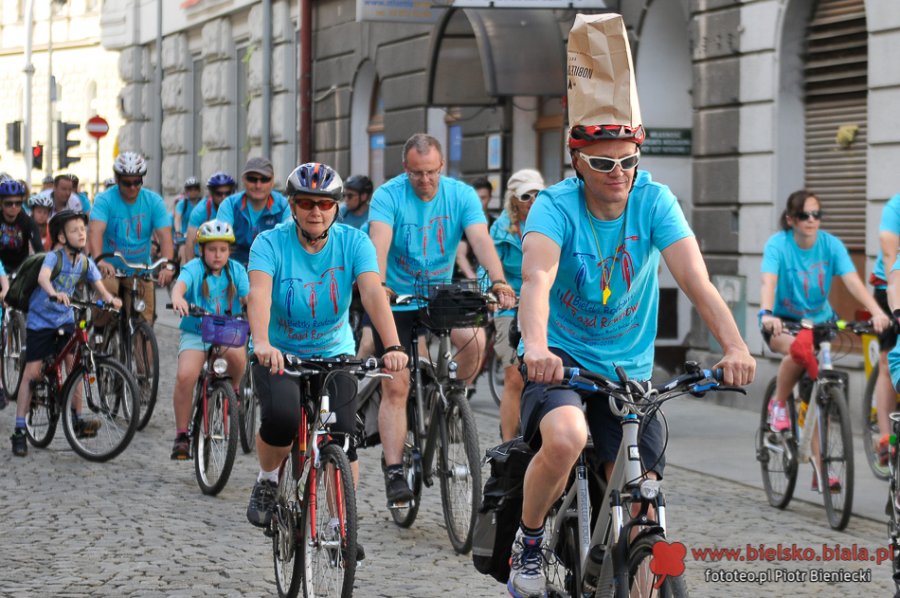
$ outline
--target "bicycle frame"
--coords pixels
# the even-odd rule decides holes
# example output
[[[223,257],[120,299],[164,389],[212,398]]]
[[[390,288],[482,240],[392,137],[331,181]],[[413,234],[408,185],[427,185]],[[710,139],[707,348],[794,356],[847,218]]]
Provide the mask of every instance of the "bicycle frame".
[[[224,351],[220,345],[212,345],[207,351],[207,355],[200,378],[198,379],[194,402],[193,413],[189,425],[189,436],[193,435],[195,431],[193,428],[196,414],[198,410],[202,410],[202,418],[204,431],[209,429],[208,404],[208,391],[210,383],[216,380],[223,379],[231,379],[227,374],[219,374],[214,371],[213,362],[220,357]],[[227,405],[224,414],[225,430],[229,429],[228,414]]]

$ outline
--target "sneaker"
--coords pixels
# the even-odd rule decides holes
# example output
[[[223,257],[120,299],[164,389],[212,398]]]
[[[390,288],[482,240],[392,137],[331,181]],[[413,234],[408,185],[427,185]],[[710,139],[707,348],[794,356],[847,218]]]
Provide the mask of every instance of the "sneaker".
[[[518,529],[511,553],[511,568],[507,586],[510,595],[516,598],[543,598],[546,594],[546,582],[543,570],[544,560],[541,545],[541,539],[533,540],[526,540],[521,529]]]
[[[410,501],[415,497],[408,485],[402,467],[398,466],[392,466],[384,469],[386,495],[389,509],[394,503],[405,503]]]
[[[770,402],[769,408],[770,418],[770,426],[773,432],[782,432],[788,430],[790,427],[790,421],[787,410],[786,404],[779,405],[773,397]]]
[[[186,434],[178,434],[174,441],[171,456],[171,460],[188,460],[191,458],[190,449],[190,437]]]
[[[12,451],[15,456],[23,457],[27,455],[28,450],[25,430],[21,428],[16,428],[11,436]]]
[[[889,439],[891,435],[887,434],[883,434],[878,443],[877,450],[878,462],[882,467],[887,466],[891,453],[891,448]]]
[[[840,492],[842,485],[840,480],[834,473],[830,472],[828,474],[828,484],[831,492],[834,493]],[[818,492],[819,490],[818,481],[818,477],[814,470],[812,479],[811,490]]]
[[[92,419],[86,419],[80,418],[74,422],[74,430],[78,438],[91,438],[96,436],[101,424],[98,420]]]
[[[255,526],[260,527],[268,527],[270,523],[274,506],[277,483],[266,480],[256,482],[253,488],[246,514],[249,522]]]

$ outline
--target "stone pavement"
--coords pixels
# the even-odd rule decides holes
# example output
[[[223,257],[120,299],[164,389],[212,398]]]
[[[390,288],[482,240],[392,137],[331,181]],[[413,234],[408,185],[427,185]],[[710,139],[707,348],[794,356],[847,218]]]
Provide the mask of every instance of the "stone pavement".
[[[7,440],[12,429],[14,413],[11,405],[0,415],[0,469],[0,596],[270,596],[276,593],[269,540],[246,522],[244,511],[257,468],[254,455],[238,454],[231,479],[219,497],[204,497],[195,483],[192,464],[169,461],[173,429],[171,398],[178,336],[170,318],[163,316],[157,326],[162,360],[160,399],[151,423],[116,460],[103,464],[87,463],[70,450],[61,431],[48,450],[31,449],[27,458],[13,458]],[[872,569],[872,582],[832,584],[810,583],[718,584],[705,581],[707,565],[692,556],[691,549],[796,543],[802,548],[820,549],[822,544],[875,548],[887,545],[884,523],[854,516],[846,533],[829,530],[820,505],[795,501],[788,512],[770,509],[758,489],[689,469],[692,463],[672,458],[667,474],[670,535],[688,546],[685,574],[693,596],[890,596],[890,564],[867,563],[739,563],[735,565],[709,565],[717,570],[814,569]],[[417,597],[453,596],[498,597],[506,595],[503,586],[473,570],[469,555],[454,555],[444,530],[438,486],[425,489],[422,508],[412,529],[396,528],[385,508],[378,449],[361,451],[362,477],[359,494],[360,536],[368,556],[358,569],[356,596]],[[483,449],[496,443],[498,418],[484,384],[473,400]]]

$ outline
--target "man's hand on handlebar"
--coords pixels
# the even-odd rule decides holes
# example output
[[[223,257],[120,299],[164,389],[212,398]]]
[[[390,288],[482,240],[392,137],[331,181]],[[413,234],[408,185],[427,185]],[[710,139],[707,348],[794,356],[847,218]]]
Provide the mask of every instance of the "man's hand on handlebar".
[[[886,330],[892,325],[891,318],[882,312],[879,311],[878,313],[874,314],[871,320],[872,325],[876,333],[881,333]]]
[[[168,267],[164,266],[159,272],[157,276],[157,282],[160,287],[164,287],[168,285],[172,280],[174,276],[174,269],[169,269]]]
[[[545,347],[541,349],[527,349],[524,356],[524,362],[527,367],[527,376],[528,380],[538,383],[547,384],[557,384],[561,383],[564,377],[562,359],[556,356]]]
[[[516,303],[516,299],[515,292],[511,286],[504,282],[497,282],[492,285],[491,292],[497,297],[500,309],[506,310],[514,307]]]
[[[106,261],[102,259],[97,265],[104,279],[110,279],[115,278],[116,270],[114,266]]]
[[[726,385],[733,386],[744,386],[750,384],[754,379],[756,367],[756,362],[747,349],[732,349],[728,350],[720,361],[712,367],[713,369],[722,368],[724,372],[723,380]]]
[[[772,337],[778,337],[783,331],[783,325],[782,321],[779,317],[771,315],[764,315],[761,319],[760,324],[762,329],[771,333]]]
[[[271,374],[275,374],[282,373],[284,369],[284,358],[282,352],[265,342],[254,342],[253,352],[260,365],[268,367]]]
[[[382,364],[384,369],[391,372],[397,372],[402,370],[407,367],[409,359],[407,354],[401,351],[391,351],[386,353],[382,357]]]

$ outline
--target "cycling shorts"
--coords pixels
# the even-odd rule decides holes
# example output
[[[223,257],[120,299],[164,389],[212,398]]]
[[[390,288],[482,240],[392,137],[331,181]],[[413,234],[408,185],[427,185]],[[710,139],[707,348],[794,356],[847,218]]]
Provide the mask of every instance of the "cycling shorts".
[[[889,327],[878,336],[879,344],[879,348],[881,352],[888,352],[895,347],[897,340],[897,324],[893,322],[893,325]],[[888,304],[887,296],[885,288],[876,288],[873,293],[874,298],[885,314],[890,315],[893,313]]]
[[[55,357],[65,346],[74,331],[74,323],[69,323],[58,328],[26,329],[26,337],[25,358],[27,362],[41,361],[48,357]],[[62,330],[63,334],[58,333]]]

